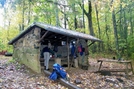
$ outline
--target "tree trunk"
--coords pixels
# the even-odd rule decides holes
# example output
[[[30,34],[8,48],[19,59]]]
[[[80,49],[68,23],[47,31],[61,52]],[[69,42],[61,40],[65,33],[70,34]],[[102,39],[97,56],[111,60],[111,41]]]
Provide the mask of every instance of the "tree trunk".
[[[101,34],[100,29],[100,25],[98,15],[98,10],[96,2],[95,4],[95,8],[97,20],[98,31],[99,33],[98,34],[100,39],[101,39],[101,35],[99,34]],[[100,43],[99,41],[98,45],[99,53],[100,51]]]
[[[133,25],[132,16],[132,12],[133,10],[132,9],[134,8],[130,7],[129,7],[130,19],[130,34],[133,35]],[[129,1],[132,2],[132,1],[133,0]]]
[[[92,1],[88,0],[88,10],[89,10],[87,15],[86,15],[88,19],[88,26],[90,33],[90,35],[94,36],[95,35],[94,32],[92,22],[92,7],[91,2]]]
[[[88,23],[88,27],[90,34],[90,35],[95,36],[92,23],[92,7],[91,2],[92,1],[88,0],[88,11],[87,13],[85,9],[83,9],[84,13],[87,17]],[[96,52],[96,46],[94,44],[93,47],[91,49],[93,53]],[[81,7],[82,9],[82,6]]]
[[[74,27],[76,31],[77,28],[77,20],[76,15],[75,4],[73,5],[74,7],[73,6],[74,18]]]
[[[114,33],[115,40],[116,50],[119,50],[118,43],[118,38],[117,31],[116,20],[115,11],[113,9],[112,14],[112,19],[113,23]]]
[[[90,35],[94,36],[95,35],[94,32],[92,22],[92,7],[91,2],[92,1],[88,0],[88,12],[83,8],[82,7],[81,3],[79,4],[81,8],[82,9],[84,14],[86,15],[88,22],[88,27],[90,34]]]
[[[22,3],[22,22],[21,31],[25,30],[24,29],[24,18],[25,6],[25,0],[23,0]]]
[[[126,12],[124,10],[124,27],[123,34],[124,32],[123,37],[123,38],[125,41],[123,44],[125,45],[123,46],[121,51],[121,55],[124,55],[125,51],[125,48],[128,54],[128,45],[127,41],[128,31],[127,32],[128,28],[127,30],[128,26],[128,23],[126,19]],[[126,57],[128,57],[127,54]],[[125,46],[126,44],[126,48]]]
[[[82,12],[83,24],[83,28],[85,28],[85,23],[84,12],[84,0],[82,0]]]
[[[107,41],[107,45],[108,51],[111,51],[109,38],[108,31],[107,18],[105,14],[105,24],[106,22],[105,26],[106,34]]]
[[[118,38],[117,32],[116,19],[114,8],[112,4],[113,4],[113,0],[111,2],[111,8],[113,8],[112,13],[112,18],[114,31],[115,43],[116,49],[118,54],[119,51]]]
[[[31,0],[29,0],[28,3],[28,25],[30,23],[31,11]]]
[[[56,26],[59,26],[59,20],[58,9],[57,4],[55,4],[55,8],[53,9],[55,9],[56,19]],[[55,3],[59,3],[57,2],[59,1],[55,0]]]
[[[119,24],[119,29],[121,33],[123,28],[122,25],[122,5],[120,3],[120,11]]]
[[[65,29],[67,25],[66,22],[66,7],[64,5],[64,27]]]

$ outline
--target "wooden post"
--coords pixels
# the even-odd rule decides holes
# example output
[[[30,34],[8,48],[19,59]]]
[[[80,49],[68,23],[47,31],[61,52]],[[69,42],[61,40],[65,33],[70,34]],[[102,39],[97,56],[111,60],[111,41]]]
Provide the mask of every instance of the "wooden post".
[[[67,38],[67,53],[68,65],[68,69],[70,67],[70,63],[69,52],[69,48],[68,37]]]
[[[100,71],[102,64],[103,61],[99,61],[101,62],[99,68],[98,72],[99,71]]]
[[[133,75],[134,73],[134,71],[132,66],[132,62],[130,62],[130,65],[131,69]]]

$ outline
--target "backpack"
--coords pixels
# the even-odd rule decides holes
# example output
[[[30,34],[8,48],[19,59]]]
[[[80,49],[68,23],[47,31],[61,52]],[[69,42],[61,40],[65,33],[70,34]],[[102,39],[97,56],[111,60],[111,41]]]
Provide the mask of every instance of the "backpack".
[[[55,63],[53,66],[53,68],[56,72],[58,77],[60,77],[64,79],[65,79],[67,74],[64,70],[59,64]]]
[[[57,75],[56,71],[53,71],[49,77],[49,79],[54,80],[56,80],[58,76]]]
[[[82,51],[81,46],[78,46],[78,52],[81,52]]]
[[[82,57],[83,53],[83,49],[81,44],[79,47],[78,45],[78,51]]]

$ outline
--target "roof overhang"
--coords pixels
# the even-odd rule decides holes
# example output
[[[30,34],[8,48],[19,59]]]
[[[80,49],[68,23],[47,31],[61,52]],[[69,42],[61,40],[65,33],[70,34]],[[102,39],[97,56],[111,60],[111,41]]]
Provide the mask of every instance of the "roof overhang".
[[[57,34],[63,36],[64,36],[76,39],[80,38],[81,39],[89,40],[94,41],[101,42],[101,40],[95,37],[88,34],[86,34],[74,31],[75,30],[70,30],[59,27],[46,24],[39,22],[34,22],[34,23],[30,25],[27,29],[22,32],[17,36],[7,43],[10,45],[12,45],[14,43],[26,34],[32,30],[32,28],[37,27],[38,27],[46,31],[52,32],[51,33],[52,36],[54,34],[52,33]]]

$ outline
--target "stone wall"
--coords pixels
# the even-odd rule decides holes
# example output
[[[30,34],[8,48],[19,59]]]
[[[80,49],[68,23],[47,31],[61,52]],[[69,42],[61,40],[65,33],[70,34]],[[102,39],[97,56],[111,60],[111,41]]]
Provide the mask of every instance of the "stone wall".
[[[40,37],[40,30],[41,32],[40,28],[33,28],[33,30],[32,30],[17,41],[17,42],[13,44],[14,47],[13,58],[19,61],[23,64],[24,64],[35,72],[40,73],[41,73],[41,68],[39,58],[40,60],[40,44],[36,42]]]

